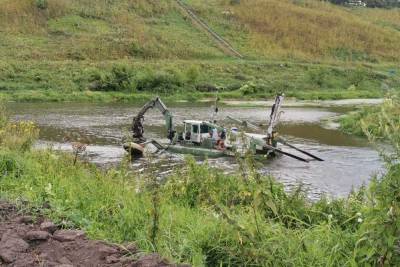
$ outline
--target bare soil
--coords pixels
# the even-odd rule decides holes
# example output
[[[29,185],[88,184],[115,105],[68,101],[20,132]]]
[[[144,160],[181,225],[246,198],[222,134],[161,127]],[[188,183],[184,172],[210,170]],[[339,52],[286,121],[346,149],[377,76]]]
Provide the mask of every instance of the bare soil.
[[[140,252],[134,244],[117,245],[108,243],[101,241],[89,240],[85,235],[84,231],[80,230],[61,229],[56,225],[50,221],[40,216],[32,216],[29,214],[23,214],[13,205],[6,202],[0,201],[0,266],[11,266],[15,267],[30,266],[68,267],[77,266],[121,266],[144,267],[151,267],[155,266],[162,267],[177,266],[179,265],[169,263],[157,254],[152,254],[146,255]]]

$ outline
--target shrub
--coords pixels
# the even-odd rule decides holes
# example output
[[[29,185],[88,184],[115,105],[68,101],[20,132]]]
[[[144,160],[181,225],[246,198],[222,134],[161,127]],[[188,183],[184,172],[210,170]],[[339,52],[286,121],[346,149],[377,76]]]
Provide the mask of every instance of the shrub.
[[[48,8],[48,1],[46,0],[36,0],[35,3],[36,7],[43,10]]]
[[[254,83],[250,82],[243,85],[239,90],[240,91],[242,95],[246,96],[249,95],[253,95],[259,92],[259,91],[257,87]]]
[[[309,81],[312,85],[315,85],[320,88],[324,85],[324,81],[326,77],[326,73],[325,70],[321,69],[315,69],[317,70],[312,70],[307,73]]]
[[[6,176],[12,176],[16,178],[18,178],[22,175],[23,171],[23,161],[16,155],[12,153],[5,152],[1,152],[0,155],[0,178]]]
[[[200,73],[198,68],[194,66],[190,66],[186,72],[187,81],[191,83],[196,83],[199,77]]]
[[[218,90],[217,86],[213,85],[214,84],[203,83],[201,84],[199,84],[195,86],[196,90],[200,92],[214,92],[218,91]]]
[[[162,92],[169,93],[175,90],[180,87],[184,84],[184,77],[180,71],[176,70],[162,71],[158,71],[154,72],[150,70],[138,74],[135,79],[136,83],[136,89],[139,91]]]
[[[133,75],[131,70],[127,66],[123,65],[117,65],[112,67],[112,69],[109,73],[105,73],[100,71],[94,71],[91,75],[90,79],[91,83],[89,88],[93,90],[104,91],[125,91],[134,89]]]

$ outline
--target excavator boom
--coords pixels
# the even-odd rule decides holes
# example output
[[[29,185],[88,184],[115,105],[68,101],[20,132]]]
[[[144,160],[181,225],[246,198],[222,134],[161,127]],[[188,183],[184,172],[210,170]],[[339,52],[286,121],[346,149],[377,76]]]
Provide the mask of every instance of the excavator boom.
[[[173,116],[165,105],[158,96],[156,99],[150,101],[143,106],[139,112],[133,119],[132,127],[133,137],[134,141],[138,143],[144,143],[146,140],[143,135],[144,133],[144,129],[143,125],[144,117],[145,113],[150,109],[157,108],[163,115],[166,122],[167,135],[169,139],[172,139],[174,135],[173,122]]]

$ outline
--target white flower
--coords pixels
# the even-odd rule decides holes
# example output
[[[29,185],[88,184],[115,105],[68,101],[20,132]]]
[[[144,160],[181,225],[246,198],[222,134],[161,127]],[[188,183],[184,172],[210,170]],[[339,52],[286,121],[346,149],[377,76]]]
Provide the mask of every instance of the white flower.
[[[49,183],[48,184],[45,188],[45,192],[50,195],[52,192],[52,185],[53,184]]]
[[[393,216],[393,206],[391,206],[387,214],[389,216]]]
[[[359,211],[356,215],[359,217],[363,216],[362,215]]]
[[[363,219],[362,218],[358,218],[357,221],[358,223],[362,223],[363,221]]]
[[[330,215],[329,213],[328,218],[330,221],[333,217],[333,215],[331,214]]]

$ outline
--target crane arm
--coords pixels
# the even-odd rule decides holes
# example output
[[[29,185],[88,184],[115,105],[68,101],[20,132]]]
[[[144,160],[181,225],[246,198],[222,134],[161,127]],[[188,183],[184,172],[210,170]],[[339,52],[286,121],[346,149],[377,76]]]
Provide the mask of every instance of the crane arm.
[[[158,96],[156,99],[150,101],[143,106],[137,115],[133,118],[132,129],[134,141],[141,143],[145,142],[146,140],[143,135],[144,133],[144,129],[143,125],[144,117],[145,113],[150,109],[157,108],[163,115],[166,122],[166,126],[168,133],[168,139],[172,139],[174,134],[173,123],[173,116],[165,105]]]
[[[270,118],[267,130],[267,133],[268,137],[272,138],[272,134],[274,130],[274,129],[278,122],[280,118],[281,113],[280,109],[284,98],[284,95],[282,94],[278,94],[276,98],[271,110]]]

